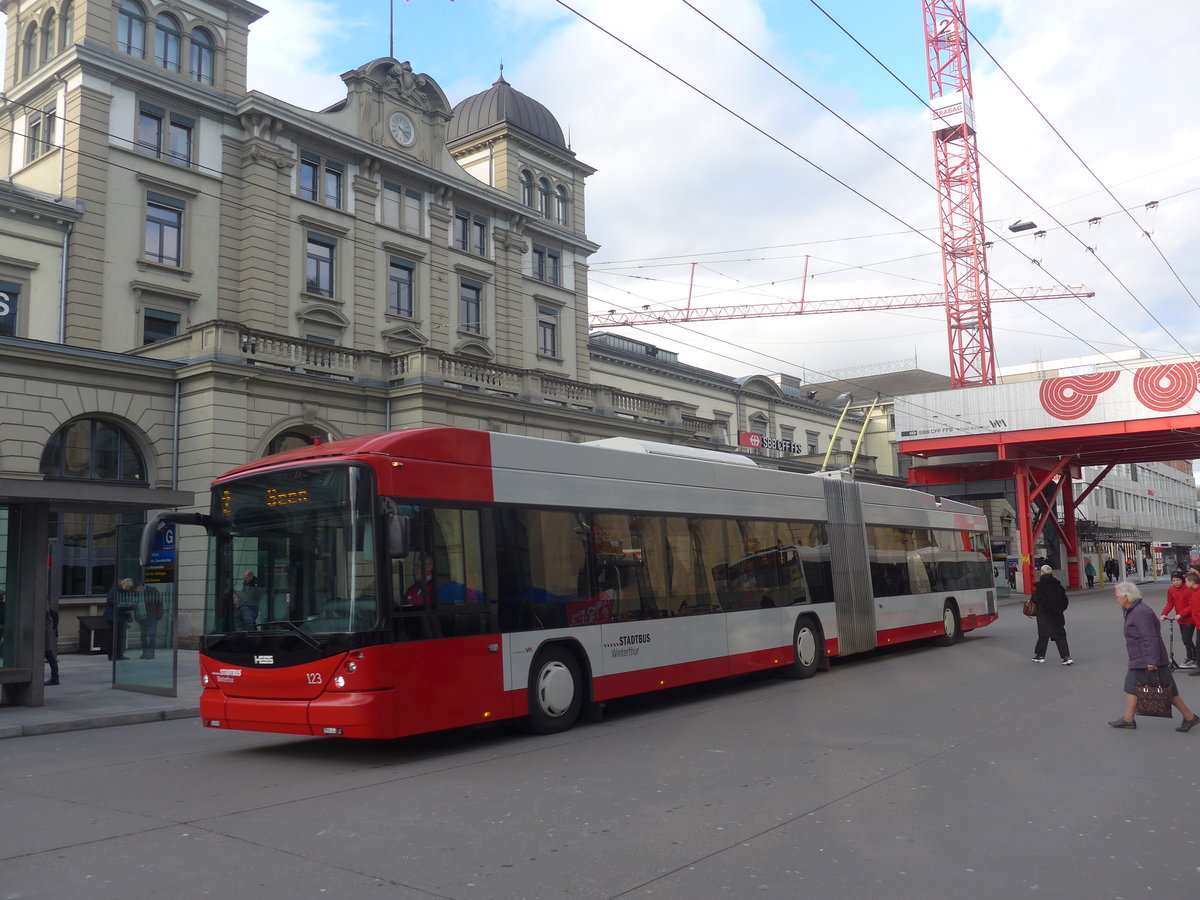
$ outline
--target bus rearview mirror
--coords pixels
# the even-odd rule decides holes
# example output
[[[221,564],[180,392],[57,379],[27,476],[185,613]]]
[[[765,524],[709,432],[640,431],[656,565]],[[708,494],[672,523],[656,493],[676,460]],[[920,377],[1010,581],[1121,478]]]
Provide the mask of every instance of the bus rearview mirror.
[[[389,499],[384,502],[384,517],[386,521],[386,531],[387,551],[390,558],[403,558],[409,554],[410,542],[410,521],[408,517],[400,513],[395,503]]]

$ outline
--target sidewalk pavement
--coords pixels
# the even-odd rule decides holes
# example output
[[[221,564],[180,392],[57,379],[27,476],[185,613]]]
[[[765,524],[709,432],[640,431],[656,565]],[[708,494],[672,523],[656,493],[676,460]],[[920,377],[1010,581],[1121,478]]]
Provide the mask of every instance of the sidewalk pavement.
[[[1132,576],[1126,578],[1122,578],[1117,582],[1097,581],[1094,587],[1067,588],[1068,597],[1083,596],[1090,596],[1102,594],[1112,598],[1116,584],[1125,581],[1130,581],[1140,588],[1144,594],[1157,588],[1164,590],[1171,585],[1168,574],[1155,579]],[[1013,590],[1006,596],[1000,596],[997,600],[997,606],[1018,605],[1023,604],[1031,592]]]
[[[65,654],[59,656],[61,685],[46,686],[43,707],[0,706],[0,739],[140,723],[198,716],[201,688],[199,680],[198,653],[193,650],[179,650],[177,661],[177,698],[166,697],[112,688],[112,663],[105,655]]]

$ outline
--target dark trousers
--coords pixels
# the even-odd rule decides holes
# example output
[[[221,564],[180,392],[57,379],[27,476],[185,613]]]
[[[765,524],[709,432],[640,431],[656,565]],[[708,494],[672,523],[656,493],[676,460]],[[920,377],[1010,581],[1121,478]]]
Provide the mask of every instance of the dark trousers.
[[[158,625],[158,620],[150,620],[139,623],[140,635],[141,658],[145,659],[154,658],[156,643],[156,633]]]
[[[128,623],[119,621],[113,623],[112,646],[108,657],[111,661],[114,657],[124,660],[126,651]]]
[[[1065,636],[1059,638],[1053,638],[1061,658],[1065,660],[1070,658],[1067,639]],[[1039,636],[1035,646],[1035,657],[1044,658],[1050,639],[1049,637],[1045,637]]]
[[[44,661],[50,665],[50,676],[49,681],[55,683],[59,682],[59,665],[57,653],[59,612],[49,609],[47,616],[45,640]]]
[[[1179,629],[1183,646],[1186,654],[1185,659],[1193,661],[1196,659],[1195,636],[1196,627],[1193,623],[1192,625],[1179,623]]]

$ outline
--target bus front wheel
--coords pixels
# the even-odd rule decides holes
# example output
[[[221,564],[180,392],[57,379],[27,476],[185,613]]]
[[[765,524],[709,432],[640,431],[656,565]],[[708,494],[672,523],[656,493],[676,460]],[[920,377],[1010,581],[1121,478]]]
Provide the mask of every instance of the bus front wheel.
[[[582,706],[583,694],[578,662],[569,650],[558,646],[551,646],[539,652],[530,671],[528,724],[531,731],[541,734],[550,734],[568,730],[575,722]]]
[[[785,671],[788,676],[801,679],[812,677],[818,671],[823,655],[824,640],[819,626],[810,617],[802,616],[797,619],[794,629],[792,646],[794,658],[792,664]]]
[[[948,601],[944,604],[942,621],[943,625],[942,632],[934,641],[940,646],[950,646],[956,643],[961,637],[961,626],[957,607],[955,603]]]

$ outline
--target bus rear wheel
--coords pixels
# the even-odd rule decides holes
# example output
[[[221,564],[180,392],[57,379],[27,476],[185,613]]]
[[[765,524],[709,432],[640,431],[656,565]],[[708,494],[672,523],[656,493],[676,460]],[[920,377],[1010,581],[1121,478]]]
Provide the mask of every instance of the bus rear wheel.
[[[813,619],[806,616],[802,616],[797,619],[794,629],[792,645],[794,658],[792,664],[784,670],[788,677],[802,679],[812,677],[819,669],[823,656],[824,640],[820,629]]]
[[[938,646],[950,646],[956,643],[961,637],[961,627],[957,607],[953,602],[947,601],[944,606],[942,619],[943,625],[943,632],[934,640]]]
[[[550,734],[565,731],[572,727],[579,715],[583,699],[583,690],[577,660],[569,650],[558,646],[551,646],[539,652],[530,671],[528,724],[531,731],[541,734]]]

